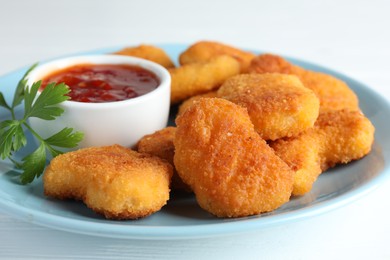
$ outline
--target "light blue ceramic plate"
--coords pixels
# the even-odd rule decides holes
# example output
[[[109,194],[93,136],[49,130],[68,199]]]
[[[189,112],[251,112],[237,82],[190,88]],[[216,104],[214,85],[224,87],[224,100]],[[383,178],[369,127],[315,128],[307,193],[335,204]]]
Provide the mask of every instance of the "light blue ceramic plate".
[[[389,175],[389,167],[387,163],[390,159],[390,137],[388,129],[388,121],[390,117],[390,106],[380,95],[374,92],[368,87],[344,75],[313,64],[294,59],[289,60],[308,69],[329,73],[345,81],[359,96],[361,108],[366,115],[376,127],[375,142],[372,152],[361,160],[329,170],[321,175],[310,192],[304,196],[295,198],[278,209],[269,213],[250,217],[231,219],[219,219],[214,217],[201,209],[192,196],[174,196],[160,212],[144,219],[133,221],[112,221],[104,219],[85,207],[83,203],[72,201],[59,201],[47,198],[43,194],[42,183],[40,179],[27,186],[23,186],[18,183],[18,175],[9,162],[0,161],[0,210],[25,221],[61,230],[98,236],[135,239],[176,239],[214,236],[255,230],[300,220],[332,210],[363,196],[383,182]],[[22,69],[0,77],[0,88],[8,100],[11,99],[17,82],[27,69]],[[185,45],[167,44],[161,45],[175,60],[179,53],[185,49]],[[90,52],[91,54],[112,52],[118,49],[111,48],[102,50]],[[0,120],[4,119],[5,111],[0,108]]]

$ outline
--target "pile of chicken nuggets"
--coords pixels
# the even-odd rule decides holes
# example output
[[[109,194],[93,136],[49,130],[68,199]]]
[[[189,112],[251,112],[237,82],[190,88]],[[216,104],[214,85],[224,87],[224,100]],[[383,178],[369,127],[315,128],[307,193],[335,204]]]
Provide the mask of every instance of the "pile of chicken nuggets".
[[[63,199],[69,198],[83,200],[88,207],[110,219],[135,219],[147,216],[159,210],[167,203],[171,191],[193,192],[200,207],[218,217],[242,217],[272,211],[289,201],[291,197],[304,195],[311,190],[314,183],[322,172],[338,164],[343,164],[362,158],[370,152],[374,139],[374,126],[359,108],[358,98],[346,83],[330,75],[307,70],[291,63],[282,57],[271,54],[256,54],[217,42],[201,41],[188,47],[179,57],[179,66],[175,67],[174,63],[164,51],[156,46],[142,45],[123,49],[115,54],[140,57],[156,62],[167,68],[172,76],[171,95],[171,105],[179,107],[175,126],[171,126],[144,137],[139,141],[135,151],[117,145],[87,148],[61,155],[53,159],[44,174],[44,189],[47,196]]]

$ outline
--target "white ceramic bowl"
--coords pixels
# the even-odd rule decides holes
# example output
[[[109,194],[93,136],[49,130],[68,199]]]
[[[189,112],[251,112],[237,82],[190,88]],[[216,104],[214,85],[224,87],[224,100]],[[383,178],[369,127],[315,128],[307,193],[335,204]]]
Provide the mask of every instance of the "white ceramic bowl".
[[[71,127],[75,130],[80,131],[84,133],[84,139],[77,148],[118,144],[128,147],[133,147],[139,139],[146,135],[154,132],[165,127],[168,121],[170,102],[170,86],[171,80],[169,72],[163,67],[158,64],[142,59],[132,57],[115,55],[95,55],[91,56],[78,56],[55,60],[38,66],[28,75],[28,86],[41,79],[55,71],[79,64],[123,64],[139,66],[154,73],[158,77],[160,84],[156,89],[148,93],[135,98],[122,101],[99,103],[87,103],[71,101],[66,101],[60,104],[65,111],[60,117],[53,121],[47,121],[36,118],[30,118],[30,125],[43,137],[48,137],[66,127]]]

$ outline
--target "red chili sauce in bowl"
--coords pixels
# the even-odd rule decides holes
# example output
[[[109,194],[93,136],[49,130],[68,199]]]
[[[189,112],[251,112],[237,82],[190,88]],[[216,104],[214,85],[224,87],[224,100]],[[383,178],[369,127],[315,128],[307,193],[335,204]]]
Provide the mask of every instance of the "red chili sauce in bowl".
[[[55,72],[42,79],[42,89],[51,82],[64,83],[69,86],[70,90],[69,96],[71,101],[94,103],[122,101],[140,96],[150,92],[157,88],[159,84],[159,80],[155,74],[143,68],[137,66],[117,64],[82,64],[69,67]]]

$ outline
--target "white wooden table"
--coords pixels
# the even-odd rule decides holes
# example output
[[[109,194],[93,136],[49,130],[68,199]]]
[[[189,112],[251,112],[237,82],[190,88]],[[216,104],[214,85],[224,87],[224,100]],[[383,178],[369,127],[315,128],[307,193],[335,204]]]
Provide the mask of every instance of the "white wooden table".
[[[190,43],[203,39],[211,39],[247,48],[262,50],[287,55],[320,64],[346,74],[368,85],[390,100],[390,14],[390,3],[385,0],[362,1],[358,0],[324,1],[299,0],[293,1],[251,1],[247,0],[235,1],[222,0],[214,1],[181,1],[177,0],[155,1],[150,0],[128,1],[111,0],[83,1],[71,0],[61,1],[38,0],[34,1],[12,0],[0,0],[0,76],[36,61],[68,54],[100,48],[145,43]],[[101,238],[54,230],[23,222],[0,212],[0,259],[239,259],[390,259],[390,180],[379,188],[356,202],[325,214],[301,221],[238,235],[201,239],[165,241],[144,241]]]

